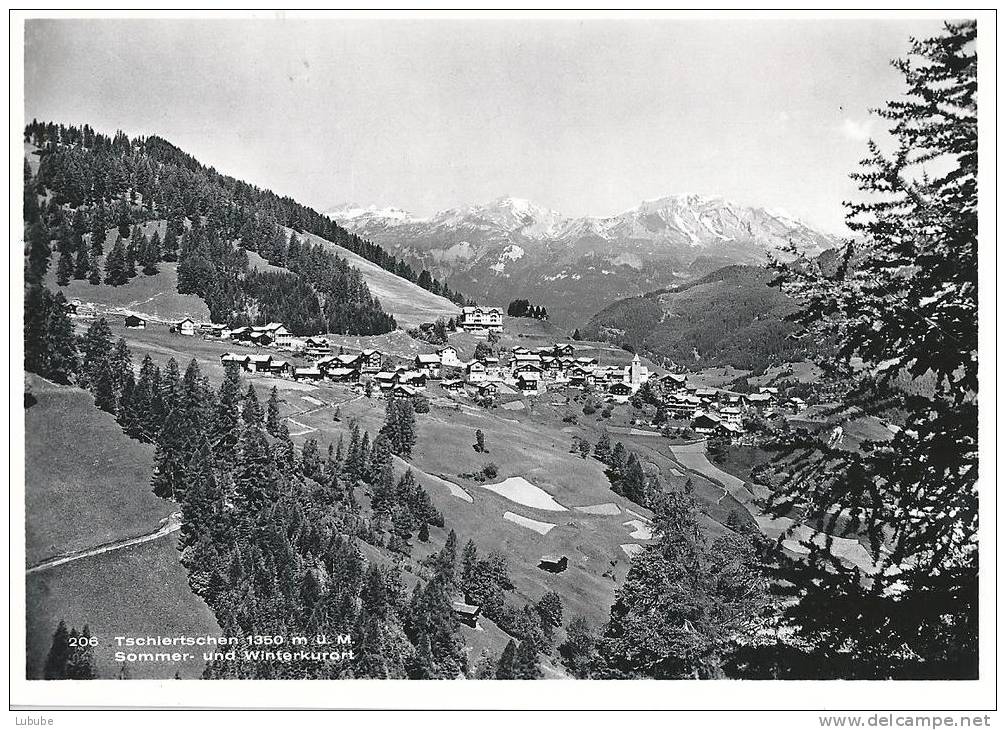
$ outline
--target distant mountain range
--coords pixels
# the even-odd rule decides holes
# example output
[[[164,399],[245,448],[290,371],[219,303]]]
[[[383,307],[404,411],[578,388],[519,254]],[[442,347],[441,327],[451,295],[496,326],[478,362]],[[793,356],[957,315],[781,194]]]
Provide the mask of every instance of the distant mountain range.
[[[504,197],[487,203],[446,210],[421,218],[400,209],[343,205],[324,212],[332,219],[354,233],[371,240],[481,302],[503,306],[517,297],[546,306],[553,321],[568,327],[582,323],[613,301],[688,281],[730,264],[760,264],[791,241],[811,256],[838,245],[838,238],[817,230],[782,211],[740,205],[718,197],[676,195],[642,203],[637,207],[614,216],[572,218],[520,198]]]

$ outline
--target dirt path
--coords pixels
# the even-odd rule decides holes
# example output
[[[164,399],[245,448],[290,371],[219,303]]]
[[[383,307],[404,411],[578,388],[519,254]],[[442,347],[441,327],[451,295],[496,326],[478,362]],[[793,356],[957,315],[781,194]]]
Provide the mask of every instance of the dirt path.
[[[156,530],[150,533],[136,537],[115,541],[84,550],[50,558],[36,565],[26,569],[26,575],[43,571],[61,565],[85,558],[110,552],[131,546],[151,541],[173,533],[181,528],[181,513],[176,512],[163,520],[161,526]]]

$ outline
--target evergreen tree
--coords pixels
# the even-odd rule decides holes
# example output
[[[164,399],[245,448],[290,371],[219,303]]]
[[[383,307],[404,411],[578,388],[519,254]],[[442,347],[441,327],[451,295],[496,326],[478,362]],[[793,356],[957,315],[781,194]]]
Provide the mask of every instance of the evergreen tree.
[[[117,286],[128,282],[127,264],[126,260],[125,251],[121,238],[118,238],[107,256],[104,264],[105,274],[105,283],[113,286]]]
[[[70,250],[64,249],[60,255],[57,266],[57,284],[62,287],[69,284],[74,271],[74,262]]]
[[[162,256],[163,261],[170,262],[177,261],[178,255],[178,238],[174,227],[169,220],[169,224],[162,244],[163,252]]]
[[[281,421],[280,416],[278,391],[275,385],[271,390],[267,404],[266,415],[266,431],[270,434],[276,437],[279,433]]]
[[[70,635],[63,620],[60,620],[54,633],[50,649],[45,662],[43,678],[47,680],[64,679],[66,675],[67,663],[71,653],[69,642]]]
[[[510,639],[504,649],[497,664],[496,673],[496,679],[501,680],[511,680],[518,679],[516,653],[517,655],[517,646],[514,640]]]
[[[90,388],[96,380],[99,370],[107,360],[112,349],[112,332],[106,320],[102,317],[92,323],[86,332],[81,344],[81,354],[82,358],[80,383],[83,387]]]
[[[895,414],[898,430],[890,439],[865,442],[856,451],[833,448],[799,432],[788,435],[777,471],[784,477],[769,505],[775,514],[789,513],[795,504],[809,522],[834,525],[839,514],[846,515],[867,536],[876,568],[867,580],[836,568],[827,550],[812,550],[808,559],[788,563],[782,577],[792,585],[798,599],[787,612],[801,639],[811,643],[820,667],[841,661],[854,678],[976,678],[978,670],[978,354],[978,153],[976,21],[947,24],[941,36],[911,43],[910,56],[893,64],[905,78],[905,92],[878,112],[890,125],[891,145],[870,141],[862,169],[854,175],[864,199],[848,205],[847,224],[854,234],[833,262],[801,259],[791,265],[777,264],[784,289],[801,303],[795,318],[814,339],[836,342],[836,354],[823,363],[834,374],[851,417]]]
[[[655,532],[660,539],[633,558],[630,570],[610,610],[610,620],[598,647],[609,677],[670,679],[723,677],[723,664],[740,643],[751,641],[760,629],[759,615],[768,602],[767,583],[760,571],[753,544],[748,536],[727,535],[709,543],[703,535],[697,521],[698,512],[692,492],[687,487],[660,497],[655,506]]]
[[[241,401],[240,386],[240,367],[235,363],[230,363],[225,369],[224,379],[220,387],[214,416],[211,424],[209,437],[215,454],[223,463],[232,463],[236,450],[240,434],[239,406]]]
[[[61,292],[54,294],[43,286],[31,286],[26,289],[24,334],[25,340],[25,370],[61,383],[67,383],[78,374],[79,360],[72,322],[67,313],[67,303]]]
[[[73,276],[74,280],[83,280],[87,279],[91,266],[90,260],[86,246],[81,246],[78,250],[74,265]]]
[[[90,269],[88,273],[88,282],[92,285],[100,285],[101,281],[101,276],[99,260],[98,256],[92,253],[90,264]]]
[[[260,429],[263,425],[263,412],[258,400],[254,386],[250,383],[243,402],[242,413],[242,419],[246,426],[254,426]]]

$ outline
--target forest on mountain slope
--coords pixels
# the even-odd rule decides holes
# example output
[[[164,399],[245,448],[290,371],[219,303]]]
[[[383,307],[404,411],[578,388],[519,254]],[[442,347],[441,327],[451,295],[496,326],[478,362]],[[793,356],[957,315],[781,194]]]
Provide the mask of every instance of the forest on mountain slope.
[[[459,303],[468,301],[423,271],[419,273],[378,247],[348,232],[309,208],[206,167],[158,136],[131,139],[121,132],[110,138],[89,128],[33,122],[25,128],[25,142],[38,147],[39,165],[35,174],[26,159],[24,209],[34,264],[47,271],[54,239],[60,280],[87,279],[93,284],[121,285],[137,274],[137,263],[144,274],[156,273],[159,261],[178,261],[178,292],[197,294],[206,301],[214,321],[234,325],[276,320],[286,322],[297,335],[330,331],[351,334],[379,334],[395,328],[395,321],[372,295],[359,272],[338,255],[298,239],[297,232],[309,232],[333,242],[426,289]],[[245,251],[254,251],[291,274],[249,272]],[[136,236],[137,224],[152,220],[168,220],[168,231],[163,240]],[[112,249],[104,251],[105,230],[119,228]],[[289,238],[281,226],[294,229]]]
[[[622,346],[652,354],[658,360],[686,366],[732,366],[745,369],[760,370],[773,364],[803,358],[808,354],[807,345],[795,336],[799,328],[785,318],[794,308],[794,303],[778,289],[768,286],[774,275],[765,268],[731,264],[685,284],[614,302],[594,316],[581,331],[584,337],[607,340]]]

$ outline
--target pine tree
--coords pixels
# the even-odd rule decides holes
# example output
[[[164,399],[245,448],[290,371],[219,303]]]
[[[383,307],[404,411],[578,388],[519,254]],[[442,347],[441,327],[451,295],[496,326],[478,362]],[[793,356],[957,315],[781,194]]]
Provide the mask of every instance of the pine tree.
[[[83,387],[90,388],[96,380],[99,369],[107,360],[112,349],[112,332],[106,320],[102,317],[91,324],[85,334],[81,344],[81,374],[80,383]]]
[[[178,238],[174,227],[170,220],[166,232],[162,245],[163,251],[162,257],[164,262],[173,262],[178,260]]]
[[[98,256],[92,253],[90,264],[90,269],[88,273],[88,282],[92,285],[101,285],[101,277],[99,260]]]
[[[224,379],[220,387],[214,416],[211,423],[209,436],[214,453],[223,463],[232,463],[240,435],[240,426],[239,409],[241,400],[240,387],[240,367],[235,363],[231,363],[225,369]]]
[[[50,649],[45,662],[43,678],[47,680],[64,679],[66,675],[67,663],[71,653],[69,642],[70,634],[63,620],[60,620],[54,633]]]
[[[868,539],[876,569],[866,581],[834,569],[827,550],[812,550],[809,560],[788,561],[783,575],[799,598],[786,613],[802,639],[811,643],[821,667],[841,659],[855,678],[976,678],[978,670],[978,244],[978,151],[976,21],[947,24],[941,36],[911,43],[910,57],[893,63],[905,78],[906,92],[877,112],[890,124],[890,145],[871,141],[861,170],[852,175],[863,194],[861,202],[848,204],[847,226],[854,232],[835,262],[799,260],[793,265],[776,264],[785,290],[801,304],[795,318],[813,339],[836,342],[836,354],[823,363],[847,391],[843,394],[850,418],[874,415],[887,420],[893,412],[899,429],[890,439],[864,443],[857,451],[830,448],[818,439],[790,433],[777,470],[785,477],[772,496],[771,510],[777,515],[798,506],[808,522],[834,525],[838,514],[847,515]]]
[[[128,282],[127,266],[124,247],[121,238],[118,238],[109,253],[105,260],[104,266],[105,270],[105,283],[114,286],[118,286]]]
[[[69,250],[65,249],[60,254],[57,266],[57,284],[62,287],[69,284],[74,271],[74,263],[73,258]]]
[[[83,280],[87,279],[91,266],[90,260],[86,246],[80,246],[78,250],[74,265],[73,276],[74,280]]]
[[[27,238],[27,254],[25,270],[25,281],[31,284],[41,284],[48,270],[51,256],[50,239],[50,233],[40,221],[29,226]]]
[[[518,679],[517,672],[516,658],[517,648],[515,641],[510,638],[504,649],[497,664],[495,678],[499,680],[511,680]]]
[[[78,374],[80,367],[76,341],[73,331],[73,325],[67,313],[67,303],[61,292],[54,294],[43,286],[29,286],[26,291],[25,302],[24,344],[25,348],[25,369],[60,383],[67,383]]]
[[[271,390],[267,404],[266,415],[266,429],[268,433],[274,436],[278,435],[281,421],[280,416],[278,391],[275,385]]]
[[[137,276],[136,264],[137,258],[137,253],[136,238],[131,238],[129,242],[125,247],[124,255],[125,269],[125,275],[127,279],[131,279]]]
[[[182,524],[180,532],[180,547],[184,549],[195,545],[207,536],[213,525],[213,521],[219,517],[215,512],[220,496],[213,470],[213,460],[210,445],[207,439],[203,437],[186,466],[186,481],[188,486],[181,500],[182,516]]]
[[[258,400],[254,386],[250,383],[243,402],[242,413],[242,421],[248,426],[254,426],[260,429],[263,425],[263,412]]]

